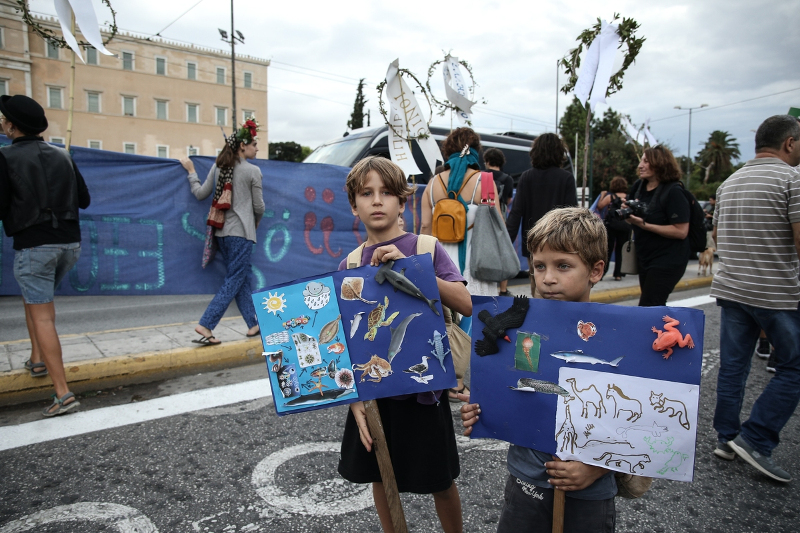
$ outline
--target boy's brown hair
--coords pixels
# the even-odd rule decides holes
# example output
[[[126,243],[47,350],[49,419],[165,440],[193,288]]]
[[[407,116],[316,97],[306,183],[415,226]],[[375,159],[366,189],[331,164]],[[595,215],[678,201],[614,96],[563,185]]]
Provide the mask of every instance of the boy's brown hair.
[[[390,160],[379,156],[369,156],[359,161],[351,170],[346,179],[346,188],[350,205],[355,208],[355,198],[363,189],[370,171],[375,171],[381,178],[384,185],[392,195],[397,196],[401,206],[405,203],[409,195],[413,193],[414,189],[408,185],[406,177],[402,169]]]
[[[607,232],[602,221],[585,208],[572,207],[551,210],[543,216],[529,232],[527,236],[527,246],[531,256],[542,249],[546,245],[553,251],[578,255],[583,262],[591,269],[599,261],[607,261]]]

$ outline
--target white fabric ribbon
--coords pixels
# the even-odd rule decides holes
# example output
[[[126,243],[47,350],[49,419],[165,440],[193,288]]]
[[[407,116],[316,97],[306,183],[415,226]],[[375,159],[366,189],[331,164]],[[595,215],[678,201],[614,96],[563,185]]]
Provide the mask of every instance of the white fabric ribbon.
[[[465,126],[471,119],[471,108],[475,103],[467,98],[466,83],[461,73],[458,58],[448,55],[443,64],[443,72],[446,96],[449,101],[460,110],[456,113],[461,124]]]
[[[415,137],[431,172],[435,169],[437,160],[444,161],[437,144],[433,138],[422,110],[409,86],[399,75],[399,59],[390,64],[386,74],[386,93],[390,102],[389,121],[399,135],[394,134],[393,128],[389,127],[389,145],[391,158],[394,163],[401,167],[406,175],[420,174],[421,172],[414,160],[411,149],[411,143],[402,138]],[[419,135],[428,136],[423,139]]]
[[[64,39],[77,56],[85,63],[78,43],[71,30],[71,17],[74,12],[77,25],[86,39],[92,46],[105,55],[115,55],[107,50],[103,44],[96,16],[91,0],[54,0],[55,7],[62,31]]]
[[[650,146],[656,146],[658,143],[656,139],[652,134],[649,129],[649,124],[650,120],[649,117],[646,121],[643,131],[645,135]]]
[[[630,121],[627,116],[622,116],[620,121],[625,133],[631,141],[634,141],[639,144],[644,144],[640,141],[641,133],[637,128],[636,129]]]
[[[579,76],[574,89],[574,94],[584,106],[591,92],[590,104],[593,112],[598,102],[605,102],[605,94],[611,78],[616,49],[619,41],[619,37],[616,32],[618,27],[601,20],[601,30],[597,37],[592,41],[585,55]]]

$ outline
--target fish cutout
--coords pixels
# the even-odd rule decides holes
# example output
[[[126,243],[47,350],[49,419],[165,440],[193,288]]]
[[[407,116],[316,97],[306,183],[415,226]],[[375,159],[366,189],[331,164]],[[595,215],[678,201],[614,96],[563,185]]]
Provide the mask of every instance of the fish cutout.
[[[349,337],[352,339],[357,331],[359,326],[362,319],[363,311],[355,314],[353,320],[350,321],[351,326],[350,333]],[[372,302],[375,303],[377,302]]]
[[[520,378],[517,383],[517,387],[513,387],[509,386],[509,389],[527,392],[539,392],[549,394],[557,394],[568,398],[571,394],[556,383],[528,378]]]
[[[327,372],[328,376],[332,379],[334,379],[337,373],[337,369],[336,360],[331,360],[333,361],[330,361],[327,367]]]
[[[390,364],[393,359],[402,348],[402,343],[404,339],[408,325],[415,317],[423,315],[421,313],[415,313],[408,316],[401,321],[397,328],[390,328],[391,336],[387,359]]]
[[[440,363],[442,368],[446,373],[446,368],[444,364],[444,360],[447,354],[452,352],[448,349],[445,353],[442,340],[444,336],[436,330],[434,330],[433,335],[433,339],[429,339],[428,343],[432,345],[434,348],[431,353]]]
[[[332,344],[328,347],[327,352],[330,353],[340,354],[344,352],[345,351],[345,347],[343,343],[339,342]]]
[[[345,277],[342,282],[341,289],[341,297],[345,300],[358,300],[368,304],[376,304],[378,301],[370,301],[362,298],[361,294],[363,290],[364,279],[360,277]]]
[[[595,336],[597,332],[596,326],[591,322],[583,322],[581,319],[577,324],[577,332],[580,338],[584,341],[588,342],[589,338]]]
[[[343,396],[356,393],[353,389],[333,389],[335,390],[326,391],[324,396],[319,392],[301,396],[290,401],[285,404],[287,406],[292,407],[304,405],[310,405],[332,401]]]
[[[439,299],[428,299],[415,284],[404,275],[405,269],[402,269],[400,273],[392,270],[395,261],[389,261],[382,264],[377,273],[375,274],[374,279],[377,283],[382,284],[387,281],[397,290],[399,290],[411,296],[426,302],[432,311],[438,316],[441,316],[435,304]]]
[[[623,358],[623,356],[617,358],[611,361],[608,361],[584,354],[583,350],[576,350],[572,351],[560,351],[549,354],[553,357],[564,360],[568,363],[583,363],[595,365],[596,364],[603,364],[618,368],[620,362]]]
[[[326,344],[332,341],[338,333],[339,329],[339,321],[342,315],[338,315],[336,319],[324,325],[320,331],[319,338],[319,344]]]

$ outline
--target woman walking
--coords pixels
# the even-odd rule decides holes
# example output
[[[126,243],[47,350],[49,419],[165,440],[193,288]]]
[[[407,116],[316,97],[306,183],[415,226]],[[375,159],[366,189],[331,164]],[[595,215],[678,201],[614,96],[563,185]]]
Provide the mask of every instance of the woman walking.
[[[226,143],[202,186],[192,162],[187,157],[180,162],[188,172],[191,191],[198,200],[204,200],[213,192],[214,196],[207,223],[208,229],[203,258],[203,267],[212,259],[217,248],[226,264],[226,275],[221,286],[207,308],[195,330],[201,337],[193,342],[205,345],[216,345],[222,342],[214,337],[213,331],[234,298],[248,328],[247,337],[253,337],[259,335],[249,279],[251,253],[256,239],[256,229],[265,209],[262,192],[262,173],[257,167],[246,160],[255,158],[258,151],[257,131],[259,126],[254,118],[247,120],[237,132],[226,139]]]

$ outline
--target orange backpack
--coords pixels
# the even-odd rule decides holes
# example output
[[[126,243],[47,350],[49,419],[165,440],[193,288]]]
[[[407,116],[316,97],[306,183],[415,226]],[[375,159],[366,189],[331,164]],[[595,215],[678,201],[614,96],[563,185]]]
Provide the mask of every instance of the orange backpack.
[[[447,197],[440,200],[433,206],[432,225],[432,235],[438,239],[441,243],[458,243],[464,240],[466,233],[466,219],[467,215],[465,207],[458,199],[469,180],[474,174],[465,177],[461,187],[457,194],[451,192],[447,194],[447,189],[440,174],[437,177]]]

